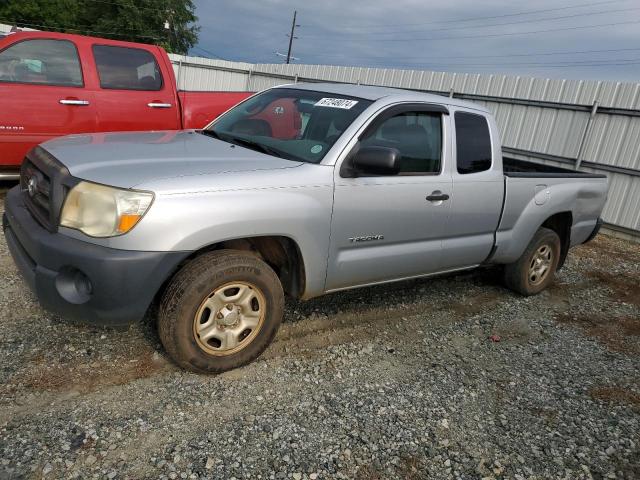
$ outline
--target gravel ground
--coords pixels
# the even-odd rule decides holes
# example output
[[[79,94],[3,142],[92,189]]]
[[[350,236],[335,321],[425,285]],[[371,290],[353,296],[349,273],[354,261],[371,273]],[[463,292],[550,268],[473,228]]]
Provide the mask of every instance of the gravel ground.
[[[160,348],[151,320],[123,332],[71,325],[41,310],[16,273],[2,236],[0,244],[0,478],[334,478],[377,479],[400,478],[567,478],[640,478],[640,246],[601,235],[594,243],[574,249],[555,286],[535,298],[522,298],[501,287],[494,272],[485,271],[344,292],[303,303],[290,302],[278,338],[261,359],[246,367],[215,377],[181,372],[170,363]]]

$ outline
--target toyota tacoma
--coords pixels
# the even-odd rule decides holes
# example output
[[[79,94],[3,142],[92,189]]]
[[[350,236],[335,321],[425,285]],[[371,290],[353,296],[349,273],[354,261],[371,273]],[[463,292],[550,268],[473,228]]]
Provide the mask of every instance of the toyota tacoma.
[[[44,308],[64,316],[104,325],[121,325],[141,319],[156,304],[159,335],[168,354],[181,366],[199,372],[220,372],[243,365],[258,357],[274,337],[282,320],[285,296],[307,299],[336,291],[493,265],[502,266],[506,286],[523,295],[534,295],[549,286],[571,248],[596,236],[607,193],[606,177],[503,157],[498,129],[491,114],[483,107],[456,99],[389,88],[328,84],[300,84],[272,88],[248,98],[201,130],[76,135],[50,141],[30,151],[22,164],[20,185],[7,192],[3,228],[12,257]]]

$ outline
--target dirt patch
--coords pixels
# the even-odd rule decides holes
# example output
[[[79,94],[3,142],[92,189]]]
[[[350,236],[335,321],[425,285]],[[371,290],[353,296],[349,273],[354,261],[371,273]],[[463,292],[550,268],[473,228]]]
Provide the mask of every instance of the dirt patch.
[[[593,399],[602,401],[611,404],[631,406],[634,411],[640,412],[640,394],[626,388],[615,386],[611,387],[597,387],[593,388],[588,392]]]
[[[286,323],[282,325],[274,342],[264,354],[263,358],[275,358],[295,352],[302,353],[307,359],[315,352],[322,352],[329,346],[351,342],[355,338],[362,340],[378,338],[383,333],[387,339],[398,337],[403,340],[417,331],[425,328],[423,314],[430,312],[439,312],[443,314],[430,319],[433,325],[455,323],[487,311],[504,300],[504,292],[488,291],[434,309],[434,305],[427,301],[404,305],[400,308],[360,308],[338,314],[311,318],[303,322]]]
[[[119,358],[109,362],[91,362],[50,365],[42,355],[33,359],[30,368],[19,372],[11,379],[9,388],[13,390],[52,391],[56,392],[71,391],[86,393],[108,386],[123,385],[135,380],[152,376],[172,367],[162,358],[151,350],[132,358]]]
[[[398,478],[402,478],[406,480],[415,480],[421,478],[425,478],[421,462],[415,457],[406,455],[401,457],[400,458],[399,463],[396,464],[396,474]],[[357,480],[382,480],[390,477],[388,473],[376,468],[371,465],[366,465],[358,470],[356,477]]]
[[[541,419],[548,425],[552,426],[557,424],[558,420],[559,413],[556,409],[538,407],[534,407],[530,409],[531,414],[535,417]]]
[[[419,478],[419,474],[421,467],[419,459],[415,457],[411,456],[407,456],[402,458],[402,468],[404,475],[404,479],[412,479]]]
[[[571,250],[571,255],[580,258],[594,258],[609,260],[611,264],[620,259],[627,261],[637,262],[640,261],[640,248],[629,248],[631,244],[627,241],[603,234],[599,234],[593,241]]]
[[[488,309],[496,305],[505,299],[505,292],[491,291],[485,291],[475,296],[471,297],[466,300],[453,303],[450,306],[451,311],[460,319],[474,316],[484,312]]]
[[[384,474],[378,471],[369,465],[365,465],[360,469],[358,470],[356,478],[358,480],[382,480],[385,478]]]
[[[614,300],[635,305],[640,307],[640,280],[630,275],[624,275],[617,273],[610,273],[605,271],[595,270],[586,272],[587,277],[602,283],[608,287],[611,291],[611,295]]]
[[[607,317],[595,315],[590,316],[586,315],[574,315],[570,313],[563,313],[555,319],[560,323],[574,325],[583,329],[587,335],[596,339],[610,350],[631,355],[640,355],[640,317]]]

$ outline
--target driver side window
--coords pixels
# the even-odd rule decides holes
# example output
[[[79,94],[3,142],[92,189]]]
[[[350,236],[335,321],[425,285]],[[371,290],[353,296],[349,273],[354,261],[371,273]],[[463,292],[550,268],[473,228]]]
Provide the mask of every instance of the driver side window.
[[[75,87],[83,86],[82,72],[75,44],[65,40],[38,39],[19,41],[0,52],[0,82],[8,82],[56,86]]]
[[[361,141],[361,147],[367,147],[376,146],[394,148],[400,152],[401,156],[400,174],[438,174],[441,170],[442,138],[442,129],[441,114],[430,112],[404,112],[387,119],[379,125],[373,133]]]

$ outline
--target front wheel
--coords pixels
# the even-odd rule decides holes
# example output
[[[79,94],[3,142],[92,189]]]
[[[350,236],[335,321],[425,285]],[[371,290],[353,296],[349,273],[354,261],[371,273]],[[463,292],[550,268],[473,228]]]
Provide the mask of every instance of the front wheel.
[[[177,364],[192,371],[207,373],[219,373],[247,364],[259,356],[266,348],[274,337],[281,322],[284,306],[284,294],[278,277],[268,265],[256,256],[239,251],[221,250],[204,254],[197,257],[180,270],[171,281],[161,301],[158,323],[159,336],[166,350]]]
[[[548,287],[553,281],[560,257],[561,245],[559,236],[552,230],[542,227],[535,234],[525,251],[517,261],[505,266],[504,277],[506,286],[511,289],[526,296],[535,295]]]

